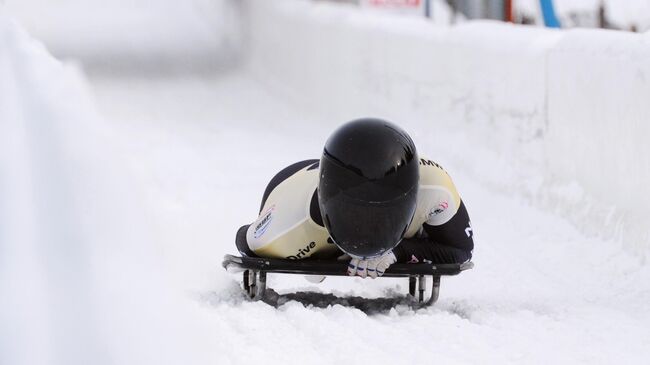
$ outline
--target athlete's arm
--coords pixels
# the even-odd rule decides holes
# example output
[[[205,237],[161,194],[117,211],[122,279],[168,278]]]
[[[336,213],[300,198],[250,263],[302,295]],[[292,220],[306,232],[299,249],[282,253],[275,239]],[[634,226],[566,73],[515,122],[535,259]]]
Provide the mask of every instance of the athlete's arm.
[[[398,262],[418,262],[429,261],[435,263],[460,263],[465,262],[471,259],[473,247],[473,234],[468,214],[464,203],[461,201],[460,207],[454,216],[448,221],[441,225],[431,225],[427,223],[423,223],[423,235],[405,239],[393,250]]]

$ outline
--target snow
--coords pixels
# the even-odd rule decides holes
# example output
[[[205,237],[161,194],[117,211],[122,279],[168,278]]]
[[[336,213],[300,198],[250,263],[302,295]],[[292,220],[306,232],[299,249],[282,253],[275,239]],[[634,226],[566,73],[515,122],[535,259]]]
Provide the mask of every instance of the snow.
[[[615,80],[623,80],[622,89],[646,93],[634,72],[645,72],[643,37],[595,39],[594,33],[569,33],[472,23],[456,28],[438,28],[327,5],[283,0],[274,4],[249,2],[252,37],[246,66],[219,72],[134,76],[91,66],[92,73],[56,61],[17,26],[0,15],[0,239],[0,364],[160,363],[241,364],[261,361],[276,364],[351,362],[476,363],[645,363],[650,342],[650,270],[638,256],[647,251],[647,240],[631,248],[610,237],[585,234],[604,220],[588,207],[568,220],[562,210],[581,206],[601,188],[578,178],[549,183],[546,167],[548,143],[589,123],[580,116],[593,105],[571,93],[569,75],[588,79],[582,56],[609,73],[597,81],[581,83],[596,96]],[[244,300],[235,277],[220,268],[221,256],[234,252],[233,237],[238,226],[254,219],[264,187],[277,170],[299,159],[317,157],[328,134],[342,121],[367,114],[389,117],[408,129],[420,150],[447,168],[468,206],[476,235],[475,270],[443,280],[440,301],[433,307],[415,311],[403,305],[389,306],[372,299],[366,312],[343,305],[349,296],[380,298],[406,292],[407,283],[394,279],[329,278],[319,285],[299,277],[269,275],[269,285],[285,298],[292,292],[314,291],[322,295],[304,295],[307,307],[293,300],[279,307]],[[630,152],[645,153],[639,140],[630,138],[644,133],[605,130],[627,147],[609,157],[616,163]],[[625,163],[619,173],[635,184],[645,181],[643,159]],[[645,105],[632,102],[618,123],[640,124]],[[615,115],[604,96],[598,99],[603,124]],[[629,199],[612,209],[644,215]],[[323,308],[317,306],[328,292],[336,294],[335,305]],[[615,213],[604,210],[624,230],[634,226]],[[595,152],[588,134],[571,142]],[[603,41],[618,57],[597,58]],[[544,109],[548,92],[557,108]],[[559,169],[576,169],[569,158]],[[567,68],[559,74],[532,71]],[[337,57],[324,57],[318,48],[329,51]],[[80,65],[87,54],[81,44]],[[501,70],[504,58],[512,68]],[[316,34],[319,43],[308,47]],[[539,192],[548,187],[553,195]]]
[[[114,73],[165,74],[184,68],[191,68],[198,71],[210,72],[238,61],[241,32],[239,18],[240,6],[232,6],[233,1],[223,0],[193,0],[189,1],[169,0],[152,1],[146,0],[81,1],[77,0],[6,0],[6,10],[20,19],[21,23],[36,37],[45,42],[52,53],[59,58],[83,58],[85,69]]]
[[[166,274],[160,264],[159,252],[148,232],[149,223],[139,197],[124,168],[124,163],[110,130],[94,111],[88,88],[78,71],[65,67],[49,56],[42,46],[30,39],[14,24],[2,16],[0,20],[1,124],[1,166],[0,214],[2,225],[0,232],[0,351],[3,363],[13,364],[50,363],[144,363],[149,362],[176,363],[194,356],[178,356],[181,352],[193,353],[191,344],[182,337],[170,336],[170,331],[182,333],[192,324],[182,317],[168,317],[167,313],[181,311],[185,305],[167,286]]]

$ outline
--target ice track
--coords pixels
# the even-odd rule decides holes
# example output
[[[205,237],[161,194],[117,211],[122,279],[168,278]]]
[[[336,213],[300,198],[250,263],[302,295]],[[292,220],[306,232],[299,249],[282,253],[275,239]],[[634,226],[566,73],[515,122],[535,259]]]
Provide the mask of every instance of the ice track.
[[[564,220],[530,206],[521,198],[484,188],[466,167],[484,161],[459,161],[460,157],[426,140],[428,126],[406,124],[420,150],[443,165],[454,179],[470,211],[475,235],[474,270],[452,278],[443,278],[441,298],[435,307],[415,312],[400,304],[391,310],[364,311],[340,305],[318,308],[290,301],[276,309],[265,304],[246,302],[237,287],[238,277],[224,273],[219,265],[223,253],[234,253],[233,237],[238,226],[254,219],[264,186],[277,170],[297,160],[317,157],[332,125],[339,124],[284,100],[283,96],[242,70],[218,75],[163,79],[140,79],[91,76],[91,84],[101,113],[110,121],[129,156],[130,167],[144,191],[147,208],[155,224],[160,253],[179,293],[198,305],[193,313],[202,328],[194,333],[206,345],[203,360],[242,364],[258,361],[281,364],[350,362],[377,363],[645,363],[650,342],[650,271],[637,260],[622,251],[619,244],[583,236]],[[306,299],[314,304],[331,292],[339,299],[349,296],[390,297],[406,291],[406,283],[391,279],[377,280],[330,278],[320,285],[311,284],[299,277],[269,276],[269,285],[282,294],[297,291],[314,291],[321,294]],[[450,132],[447,140],[462,141],[462,136]]]

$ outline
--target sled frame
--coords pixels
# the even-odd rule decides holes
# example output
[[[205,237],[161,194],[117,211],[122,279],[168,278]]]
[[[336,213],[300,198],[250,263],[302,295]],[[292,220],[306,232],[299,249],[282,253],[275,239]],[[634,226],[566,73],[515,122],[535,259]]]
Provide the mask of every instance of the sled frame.
[[[225,255],[222,265],[228,271],[242,272],[242,278],[243,290],[251,300],[263,300],[266,290],[267,273],[293,274],[302,275],[347,276],[348,263],[343,261],[274,259],[254,257]],[[425,307],[433,304],[439,299],[441,277],[457,275],[464,271],[472,269],[475,265],[471,262],[457,264],[439,264],[425,263],[409,264],[399,263],[391,265],[382,277],[404,277],[409,279],[409,295],[413,301],[413,307]],[[425,299],[427,284],[429,277],[431,280],[430,289],[431,295]]]

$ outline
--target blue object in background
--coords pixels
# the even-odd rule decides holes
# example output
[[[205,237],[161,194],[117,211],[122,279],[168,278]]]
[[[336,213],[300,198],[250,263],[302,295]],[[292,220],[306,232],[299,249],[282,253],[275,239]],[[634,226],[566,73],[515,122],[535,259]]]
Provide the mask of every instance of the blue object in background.
[[[560,23],[555,14],[552,0],[540,0],[540,3],[543,17],[545,26],[552,28],[560,28]]]

